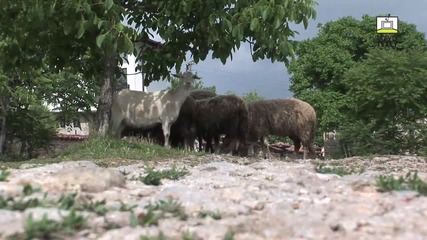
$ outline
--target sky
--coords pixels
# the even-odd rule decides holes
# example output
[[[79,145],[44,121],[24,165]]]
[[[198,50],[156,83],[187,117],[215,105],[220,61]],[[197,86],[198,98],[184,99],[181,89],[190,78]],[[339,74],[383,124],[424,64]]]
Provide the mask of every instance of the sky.
[[[203,62],[193,65],[192,69],[202,78],[202,81],[205,86],[216,86],[217,94],[222,94],[231,91],[240,95],[255,90],[260,95],[267,99],[282,98],[290,98],[294,94],[289,90],[290,84],[289,79],[290,77],[284,64],[280,62],[273,63],[267,59],[255,62],[251,59],[249,44],[243,44],[240,49],[233,53],[233,60],[228,59],[224,66],[219,59],[212,59],[210,54]],[[352,16],[359,20],[365,14],[372,16],[388,14],[399,17],[399,21],[403,21],[417,25],[417,31],[427,33],[427,0],[409,0],[407,1],[397,0],[316,0],[319,4],[316,8],[317,15],[316,19],[310,21],[307,30],[302,25],[292,25],[294,30],[300,32],[294,39],[301,40],[314,37],[318,34],[317,23],[325,23],[330,21],[334,21],[342,17]],[[171,85],[167,82],[161,81],[151,83],[148,87],[148,91],[155,91],[163,89]],[[187,62],[191,60],[188,53],[187,58]],[[155,40],[160,41],[160,37],[156,36]],[[183,72],[186,65],[183,64]]]

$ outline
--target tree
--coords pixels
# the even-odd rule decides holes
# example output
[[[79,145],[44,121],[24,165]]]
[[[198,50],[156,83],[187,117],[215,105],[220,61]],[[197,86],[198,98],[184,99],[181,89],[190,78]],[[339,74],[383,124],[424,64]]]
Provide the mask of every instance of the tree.
[[[348,70],[357,63],[364,61],[367,57],[367,54],[374,49],[380,48],[377,41],[377,36],[375,31],[376,21],[376,17],[364,15],[360,21],[352,17],[344,17],[332,22],[329,22],[323,25],[319,25],[319,32],[317,36],[313,38],[299,42],[296,50],[297,58],[291,61],[288,71],[291,75],[291,85],[290,89],[294,94],[294,96],[310,103],[316,109],[318,120],[318,134],[336,129],[349,121],[345,121],[346,115],[342,113],[347,111],[348,105],[351,100],[348,99],[349,86],[344,83],[344,76]],[[408,49],[423,49],[427,46],[423,34],[417,31],[415,25],[400,21],[399,24],[399,32],[396,39],[397,43],[395,51],[402,51]]]
[[[109,126],[112,97],[121,56],[131,53],[137,54],[142,62],[146,83],[168,77],[172,66],[179,70],[185,58],[186,53],[190,51],[195,62],[205,59],[209,52],[224,63],[232,55],[232,51],[240,47],[241,42],[251,42],[254,46],[253,60],[268,58],[288,62],[287,58],[293,55],[294,42],[289,40],[296,32],[291,30],[288,23],[303,23],[306,28],[308,20],[315,17],[314,0],[294,1],[231,1],[218,0],[213,2],[196,0],[170,1],[107,0],[103,2],[85,0],[79,1],[43,1],[3,0],[0,6],[0,19],[2,23],[0,30],[0,40],[7,40],[11,45],[0,49],[4,59],[2,66],[3,70],[13,65],[20,73],[24,68],[38,69],[46,65],[50,71],[58,73],[69,67],[75,72],[82,72],[84,79],[95,79],[100,89],[96,122],[99,133],[105,135]],[[151,32],[158,33],[165,42],[160,50],[146,47]],[[7,111],[8,105],[2,106],[2,111]],[[141,47],[137,47],[135,42],[143,43]],[[11,75],[7,73],[8,80],[10,84]],[[83,61],[86,55],[90,61]]]
[[[343,83],[347,86],[350,100],[348,105],[349,109],[347,115],[352,121],[348,133],[344,134],[345,140],[355,152],[360,151],[371,153],[402,154],[407,151],[412,154],[419,154],[427,144],[427,81],[427,50],[416,50],[405,51],[371,50],[365,61],[358,63],[346,72]],[[362,129],[356,130],[356,126]]]
[[[194,84],[193,89],[200,89],[210,91],[214,93],[216,93],[216,86],[211,86],[207,87],[203,84],[202,80],[197,80]],[[170,84],[172,85],[168,88],[173,89],[174,89],[178,87],[180,83],[180,81],[179,79],[175,77],[171,77],[170,80]]]

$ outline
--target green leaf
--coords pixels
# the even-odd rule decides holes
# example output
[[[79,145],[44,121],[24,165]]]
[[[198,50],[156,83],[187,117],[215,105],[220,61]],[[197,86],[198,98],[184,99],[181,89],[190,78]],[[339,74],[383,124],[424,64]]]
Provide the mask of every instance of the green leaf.
[[[106,0],[104,4],[105,9],[107,10],[111,9],[112,5],[113,7],[114,1],[112,0]]]
[[[281,19],[276,18],[276,19],[274,23],[274,28],[277,29],[283,25]]]
[[[102,34],[101,34],[96,37],[96,45],[100,48],[102,48],[102,44],[106,37],[108,33],[109,32]]]
[[[77,33],[77,39],[79,39],[84,35],[85,31],[85,21],[81,21],[79,25],[79,29]]]
[[[130,54],[132,53],[134,49],[134,45],[132,41],[127,37],[126,37],[124,42],[125,44],[125,51]]]
[[[307,17],[304,16],[303,19],[303,24],[305,29],[307,29],[308,25],[308,21]]]
[[[262,19],[265,20],[269,17],[270,10],[270,6],[269,8],[268,6],[264,8],[262,12]]]
[[[71,33],[72,27],[72,23],[69,21],[65,21],[64,26],[64,33],[65,35],[69,35]]]
[[[225,24],[227,31],[232,31],[232,27],[233,29],[231,21],[225,18],[224,17],[223,21]]]
[[[250,30],[253,31],[258,30],[259,26],[259,20],[258,18],[254,18],[251,22],[250,26]]]

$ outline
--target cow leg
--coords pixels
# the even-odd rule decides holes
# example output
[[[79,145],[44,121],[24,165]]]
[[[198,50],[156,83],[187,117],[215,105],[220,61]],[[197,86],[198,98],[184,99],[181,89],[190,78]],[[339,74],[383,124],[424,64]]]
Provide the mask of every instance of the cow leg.
[[[265,144],[267,151],[269,161],[270,160],[272,156],[271,157],[271,153],[269,149],[269,143],[267,139],[266,138],[262,138],[261,140],[263,144],[264,146]]]
[[[293,139],[294,147],[294,154],[293,154],[296,159],[297,155],[298,153],[299,155],[299,151],[301,147],[301,141],[296,139],[294,141]],[[305,157],[305,154],[304,155]]]
[[[162,123],[162,128],[165,142],[164,140],[164,147],[170,148],[169,137],[170,139],[170,133],[171,123],[168,121]]]
[[[124,126],[122,125],[123,119],[118,116],[114,117],[112,119],[111,133],[112,135],[113,136],[119,139],[121,138],[121,134],[124,129]]]

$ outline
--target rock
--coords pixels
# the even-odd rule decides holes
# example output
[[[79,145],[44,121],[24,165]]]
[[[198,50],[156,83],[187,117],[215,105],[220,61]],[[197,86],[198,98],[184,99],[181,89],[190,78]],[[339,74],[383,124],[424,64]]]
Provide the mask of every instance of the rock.
[[[15,211],[0,209],[0,236],[3,240],[10,236],[16,233],[20,233],[24,232],[24,217],[22,213]]]
[[[41,185],[44,190],[49,191],[74,191],[95,192],[99,192],[107,190],[113,187],[125,187],[125,177],[120,172],[108,169],[98,168],[92,168],[88,169],[84,168],[76,168],[72,169],[64,169],[59,171],[44,179],[38,179],[34,181]]]
[[[77,212],[88,218],[88,226],[65,239],[138,239],[142,236],[157,238],[162,231],[166,239],[183,239],[184,233],[191,233],[194,239],[223,239],[227,233],[234,232],[233,239],[424,239],[427,234],[427,229],[423,224],[427,215],[427,197],[413,191],[377,192],[375,176],[392,173],[400,175],[417,168],[422,179],[427,176],[427,163],[424,158],[418,157],[383,156],[372,159],[351,158],[329,161],[330,165],[337,164],[353,167],[365,167],[364,173],[342,176],[316,173],[312,164],[316,161],[298,160],[291,162],[271,160],[256,161],[224,155],[207,155],[199,158],[195,156],[150,164],[157,169],[165,169],[174,166],[178,168],[187,167],[189,174],[177,180],[163,180],[160,186],[146,185],[139,180],[130,180],[130,176],[145,174],[143,167],[148,163],[112,168],[102,168],[89,161],[67,162],[26,169],[12,170],[7,182],[0,182],[0,207],[0,232],[5,236],[24,231],[23,224],[31,212],[36,220],[46,214],[50,219],[61,220],[69,211],[57,208],[59,196],[77,191],[75,199],[67,200],[81,207]],[[33,198],[43,199],[51,204],[29,207],[21,212],[8,210],[16,203],[6,198],[12,197],[17,201]],[[24,197],[23,189],[26,184],[42,190]],[[156,224],[142,226],[142,219],[160,217]],[[93,211],[98,207],[108,208],[106,215],[98,215]],[[176,205],[159,201],[173,198]],[[187,218],[172,217],[178,211]],[[99,202],[105,199],[105,205]],[[120,171],[126,172],[126,177]]]

